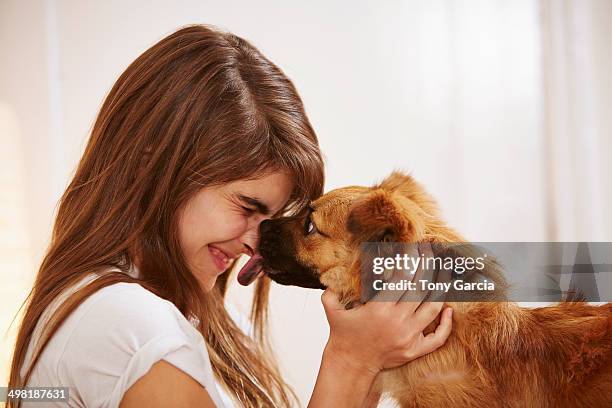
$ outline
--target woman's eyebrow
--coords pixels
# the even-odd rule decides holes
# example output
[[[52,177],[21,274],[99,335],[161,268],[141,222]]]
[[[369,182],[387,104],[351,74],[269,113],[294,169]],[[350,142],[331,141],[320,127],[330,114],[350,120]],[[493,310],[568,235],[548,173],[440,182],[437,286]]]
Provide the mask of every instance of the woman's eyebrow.
[[[238,198],[246,204],[253,206],[257,209],[258,212],[264,215],[268,215],[270,214],[270,210],[268,206],[264,203],[258,199],[240,194],[239,193]]]

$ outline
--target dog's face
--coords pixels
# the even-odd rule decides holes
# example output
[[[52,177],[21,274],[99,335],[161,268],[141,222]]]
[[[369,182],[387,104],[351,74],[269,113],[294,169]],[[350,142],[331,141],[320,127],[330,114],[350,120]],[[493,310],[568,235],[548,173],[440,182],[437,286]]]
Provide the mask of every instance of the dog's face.
[[[341,300],[347,304],[360,298],[360,243],[365,242],[385,241],[404,242],[431,241],[460,242],[463,238],[442,224],[435,203],[422,187],[409,176],[395,172],[380,184],[370,187],[353,186],[337,189],[327,193],[312,203],[309,211],[301,216],[264,221],[260,228],[261,237],[260,246],[264,269],[270,278],[280,284],[323,289],[327,287],[340,295]]]

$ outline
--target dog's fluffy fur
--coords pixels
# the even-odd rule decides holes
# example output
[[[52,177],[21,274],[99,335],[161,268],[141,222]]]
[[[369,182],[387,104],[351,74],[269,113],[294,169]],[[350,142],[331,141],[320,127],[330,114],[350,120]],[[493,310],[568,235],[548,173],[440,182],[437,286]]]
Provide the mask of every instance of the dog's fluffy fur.
[[[577,302],[568,302],[549,307],[530,309],[518,307],[514,302],[468,302],[448,303],[454,308],[452,334],[441,348],[401,367],[383,372],[376,384],[405,407],[612,407],[612,303],[599,307]],[[409,176],[395,172],[380,184],[370,188],[352,186],[331,191],[312,203],[312,208],[307,215],[266,221],[262,224],[260,249],[268,276],[279,283],[314,288],[330,288],[339,294],[346,305],[359,301],[361,288],[359,242],[391,240],[401,242],[428,241],[434,243],[465,242],[464,238],[447,226],[440,217],[434,200]],[[497,299],[503,299],[505,283],[498,267],[491,260],[483,272],[498,284]],[[427,330],[433,330],[436,321]]]

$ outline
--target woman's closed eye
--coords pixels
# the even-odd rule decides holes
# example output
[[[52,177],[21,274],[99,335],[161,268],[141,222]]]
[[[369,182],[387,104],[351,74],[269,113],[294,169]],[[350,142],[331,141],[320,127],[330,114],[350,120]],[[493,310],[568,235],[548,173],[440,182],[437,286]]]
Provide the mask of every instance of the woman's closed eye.
[[[241,206],[241,208],[243,212],[246,216],[250,216],[256,213],[257,211],[256,209],[244,206]]]

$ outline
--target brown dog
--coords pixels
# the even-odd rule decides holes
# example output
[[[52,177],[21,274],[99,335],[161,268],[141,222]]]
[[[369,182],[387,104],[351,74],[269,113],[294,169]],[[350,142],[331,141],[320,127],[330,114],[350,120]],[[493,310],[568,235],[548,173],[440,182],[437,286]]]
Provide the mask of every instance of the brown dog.
[[[469,302],[448,303],[454,308],[452,334],[441,348],[401,367],[383,372],[377,385],[405,407],[612,407],[612,303],[598,307],[582,303],[562,303],[551,307],[528,309],[505,302]],[[465,242],[464,238],[444,224],[440,217],[434,200],[411,177],[395,172],[380,184],[370,188],[353,186],[331,191],[312,203],[310,211],[305,216],[270,220],[262,223],[260,249],[266,274],[277,283],[312,288],[329,288],[340,294],[342,302],[348,306],[360,299],[361,283],[359,254],[361,242],[390,240],[401,242]],[[496,265],[491,260],[483,272],[499,285],[498,299],[503,298],[504,281]]]

